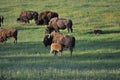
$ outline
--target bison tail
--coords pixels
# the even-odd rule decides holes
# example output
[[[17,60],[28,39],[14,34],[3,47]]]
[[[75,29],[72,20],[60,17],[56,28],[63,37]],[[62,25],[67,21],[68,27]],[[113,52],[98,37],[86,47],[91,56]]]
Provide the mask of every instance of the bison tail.
[[[73,37],[72,40],[72,47],[75,48],[75,37]]]
[[[18,30],[15,30],[14,35],[14,36],[17,41]]]
[[[71,19],[70,22],[70,27],[72,33],[73,31],[72,26],[73,24]]]

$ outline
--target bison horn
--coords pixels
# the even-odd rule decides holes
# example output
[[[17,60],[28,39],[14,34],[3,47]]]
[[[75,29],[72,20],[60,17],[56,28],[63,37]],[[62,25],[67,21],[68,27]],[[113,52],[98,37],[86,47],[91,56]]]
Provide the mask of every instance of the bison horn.
[[[50,34],[48,34],[48,38],[50,38]]]

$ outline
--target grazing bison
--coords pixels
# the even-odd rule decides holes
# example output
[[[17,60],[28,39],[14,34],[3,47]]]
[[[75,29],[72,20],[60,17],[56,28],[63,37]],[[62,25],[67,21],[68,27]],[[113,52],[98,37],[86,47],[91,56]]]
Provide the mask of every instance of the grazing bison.
[[[95,30],[94,29],[93,33],[98,34],[102,34],[104,32],[101,30],[97,30],[99,29]]]
[[[50,47],[50,53],[51,53],[55,52],[55,56],[57,52],[58,54],[59,52],[59,55],[60,57],[63,50],[62,45],[57,43],[52,43]]]
[[[17,37],[18,31],[16,29],[8,28],[4,29],[6,28],[1,28],[0,31],[0,42],[8,41],[7,40],[8,38],[13,37],[14,39],[14,43],[17,43]]]
[[[29,20],[35,19],[33,20],[35,20],[35,24],[38,19],[38,12],[34,11],[23,11],[23,13],[22,11],[20,15],[18,19],[17,17],[17,21],[21,22],[30,23]]]
[[[69,48],[71,55],[72,56],[73,49],[75,46],[75,37],[67,35],[64,35],[58,32],[52,32],[51,34],[45,35],[43,42],[46,48],[48,45],[51,45],[51,43],[57,43],[62,45],[63,47],[63,49],[68,48]]]
[[[0,15],[0,28],[3,23],[4,17]]]
[[[59,18],[55,17],[54,19],[53,17],[50,21],[48,27],[47,25],[48,30],[47,28],[48,32],[48,33],[54,30],[56,31],[54,32],[59,32],[59,29],[66,29],[66,27],[69,33],[69,31],[73,32],[72,25],[72,20],[68,19]]]
[[[51,18],[58,17],[59,16],[58,13],[50,11],[45,11],[40,13],[38,21],[36,21],[36,24],[39,25],[44,25],[42,24],[47,25],[48,25],[49,22]]]

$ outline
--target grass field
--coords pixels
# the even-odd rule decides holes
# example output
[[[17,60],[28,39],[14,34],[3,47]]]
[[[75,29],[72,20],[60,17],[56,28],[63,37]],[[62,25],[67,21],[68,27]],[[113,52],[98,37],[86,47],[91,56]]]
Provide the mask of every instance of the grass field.
[[[3,15],[5,19],[5,22],[3,26],[2,24],[2,28],[15,28],[19,30],[18,35],[18,43],[14,45],[12,37],[9,39],[6,44],[2,43],[0,43],[0,80],[120,80],[120,0],[54,0],[0,0],[0,15]],[[71,58],[69,50],[63,51],[62,57],[50,55],[49,52],[49,47],[45,48],[42,42],[44,37],[45,29],[46,26],[39,26],[35,25],[33,20],[28,24],[21,23],[17,23],[16,20],[22,10],[23,11],[25,10],[31,10],[39,12],[39,13],[43,11],[48,10],[58,12],[60,17],[72,19],[73,23],[73,33],[68,33],[67,30],[61,30],[61,33],[75,36],[76,40],[76,46],[74,50],[73,55]],[[95,29],[99,29],[103,30],[103,34],[99,34],[95,35],[91,31]]]

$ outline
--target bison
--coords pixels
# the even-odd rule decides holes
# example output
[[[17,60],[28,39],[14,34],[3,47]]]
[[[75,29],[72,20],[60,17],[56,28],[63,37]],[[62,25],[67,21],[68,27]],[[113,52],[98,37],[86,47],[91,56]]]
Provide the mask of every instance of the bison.
[[[17,21],[20,22],[31,23],[28,21],[34,19],[35,20],[35,24],[38,19],[38,12],[34,11],[23,11],[23,13],[22,11],[20,15],[18,19],[17,17]]]
[[[66,27],[69,33],[69,31],[73,32],[72,25],[72,20],[70,19],[59,18],[55,17],[56,18],[52,18],[50,21],[48,27],[47,25],[47,29],[46,33],[52,32],[54,30],[56,31],[54,32],[59,32],[59,29],[66,29]],[[48,31],[49,32],[47,32],[47,31]]]
[[[1,14],[0,17],[0,28],[3,23],[4,18]]]
[[[104,32],[101,30],[97,29],[92,32],[95,34],[102,34]]]
[[[56,12],[48,11],[44,11],[42,12],[41,12],[38,18],[38,21],[36,21],[37,26],[38,25],[48,25],[49,22],[51,18],[58,17],[59,17],[58,13]]]
[[[43,42],[46,48],[49,44],[50,45],[53,43],[57,43],[62,45],[63,47],[63,49],[68,48],[69,48],[71,57],[72,55],[73,49],[75,46],[75,37],[67,35],[64,35],[58,32],[53,32],[50,34],[48,34],[44,36]]]
[[[8,38],[13,37],[14,39],[14,43],[17,43],[17,38],[18,30],[10,28],[1,28],[0,31],[0,42],[8,41],[7,40]]]
[[[55,52],[55,56],[57,52],[58,54],[59,52],[59,55],[60,57],[63,50],[63,48],[61,44],[56,43],[52,43],[50,47],[50,53],[51,53]]]

